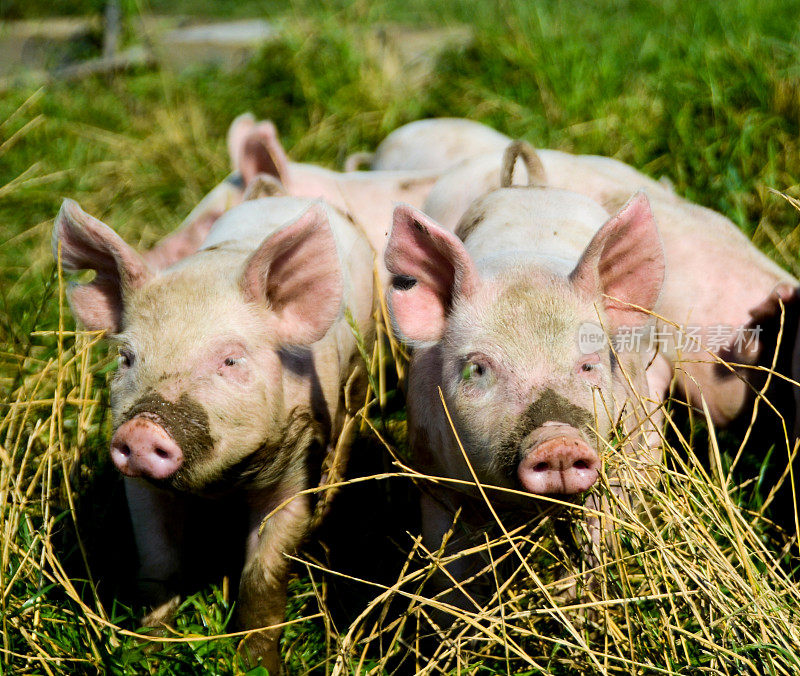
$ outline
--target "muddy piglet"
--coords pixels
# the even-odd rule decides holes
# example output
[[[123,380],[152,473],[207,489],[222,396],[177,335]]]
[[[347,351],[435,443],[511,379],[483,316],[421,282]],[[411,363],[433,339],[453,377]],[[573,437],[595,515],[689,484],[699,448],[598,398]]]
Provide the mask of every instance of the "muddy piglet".
[[[410,366],[408,397],[409,440],[418,466],[425,472],[461,483],[439,482],[426,490],[421,500],[425,546],[437,551],[459,508],[463,526],[477,534],[493,522],[473,481],[506,490],[485,489],[496,508],[535,514],[542,504],[535,495],[580,496],[597,482],[603,458],[614,452],[639,453],[649,411],[636,392],[647,394],[646,370],[648,355],[637,353],[616,354],[608,344],[581,343],[582,332],[602,325],[611,334],[625,327],[644,327],[658,298],[664,275],[664,259],[659,238],[646,197],[640,193],[611,218],[596,202],[574,193],[552,189],[526,190],[506,189],[493,192],[475,202],[464,217],[470,232],[463,242],[422,213],[407,206],[398,207],[384,260],[395,282],[387,298],[396,335],[415,346]],[[620,425],[630,433],[630,447],[612,451],[608,436]],[[449,571],[457,579],[469,576],[462,558]]]
[[[372,340],[373,256],[366,240],[345,217],[318,201],[276,196],[242,203],[217,220],[199,251],[157,273],[115,232],[66,199],[55,222],[54,250],[66,271],[95,270],[92,282],[73,285],[68,295],[73,314],[86,329],[106,331],[119,348],[119,366],[110,388],[114,429],[110,447],[112,461],[122,473],[140,561],[139,576],[151,593],[149,625],[167,619],[175,603],[174,584],[181,574],[181,536],[187,495],[215,498],[239,494],[249,507],[249,533],[237,604],[240,627],[253,630],[283,622],[288,571],[285,555],[299,545],[312,523],[313,501],[299,492],[317,485],[330,466],[346,417],[342,388],[364,378],[356,338],[345,314],[349,312],[367,344]],[[251,661],[260,659],[273,675],[280,670],[277,629],[252,633],[241,647]],[[346,455],[346,444],[338,444],[337,463]]]

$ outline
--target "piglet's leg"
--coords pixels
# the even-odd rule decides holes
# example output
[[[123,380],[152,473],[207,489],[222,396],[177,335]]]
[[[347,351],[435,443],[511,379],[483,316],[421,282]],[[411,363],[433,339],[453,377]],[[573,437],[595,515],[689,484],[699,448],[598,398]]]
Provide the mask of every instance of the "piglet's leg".
[[[476,544],[480,544],[481,540],[475,540],[464,534],[465,529],[463,522],[454,528],[455,509],[448,509],[445,502],[426,492],[422,494],[420,501],[422,521],[423,541],[427,549],[435,556],[441,550],[444,539],[450,532],[450,538],[440,555],[446,557],[455,554],[463,548]],[[431,578],[431,592],[437,595],[441,601],[468,612],[479,610],[479,606],[469,594],[469,585],[465,582],[479,572],[485,563],[479,555],[457,557],[446,564],[442,564]],[[442,610],[431,609],[431,617],[441,627],[449,626],[453,619],[452,614]]]
[[[124,484],[139,558],[138,585],[140,600],[151,609],[142,621],[144,626],[156,626],[169,621],[178,605],[179,599],[175,582],[179,572],[184,516],[183,503],[179,496],[157,489],[141,479],[125,477]]]
[[[255,629],[277,625],[284,621],[289,567],[289,562],[283,554],[294,552],[303,539],[309,527],[311,513],[308,496],[299,496],[264,522],[263,529],[259,532],[264,518],[285,499],[276,497],[291,495],[290,491],[279,491],[268,500],[262,500],[257,497],[251,502],[251,529],[248,537],[247,556],[240,583],[238,621],[243,629]],[[254,632],[246,637],[240,647],[240,651],[251,665],[255,666],[259,661],[274,676],[280,673],[281,667],[279,648],[280,628]]]

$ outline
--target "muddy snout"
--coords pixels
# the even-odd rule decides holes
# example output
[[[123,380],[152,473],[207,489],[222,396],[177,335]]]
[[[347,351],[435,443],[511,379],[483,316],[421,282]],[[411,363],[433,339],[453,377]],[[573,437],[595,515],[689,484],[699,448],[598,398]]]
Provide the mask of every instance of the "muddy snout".
[[[524,488],[534,494],[577,494],[588,490],[597,480],[600,461],[597,453],[580,435],[577,429],[569,425],[548,422],[533,432],[529,439],[528,451],[519,464],[517,470],[518,477]]]
[[[112,460],[121,473],[130,477],[140,477],[159,480],[170,478],[183,464],[183,453],[180,447],[164,428],[152,419],[140,416],[136,416],[123,424],[116,430],[111,442],[111,456]]]

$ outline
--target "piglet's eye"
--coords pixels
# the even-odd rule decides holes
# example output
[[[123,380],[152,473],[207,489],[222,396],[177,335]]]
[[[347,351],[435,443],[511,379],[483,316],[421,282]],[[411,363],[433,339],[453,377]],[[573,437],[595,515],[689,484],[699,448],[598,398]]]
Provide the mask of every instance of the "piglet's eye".
[[[468,391],[479,391],[488,389],[495,381],[494,375],[488,359],[477,356],[471,356],[463,361],[459,374],[461,383]]]
[[[577,369],[579,373],[587,375],[595,375],[601,368],[602,364],[598,354],[592,354],[594,355],[589,355],[580,361]]]
[[[119,368],[129,368],[133,365],[135,358],[133,352],[128,349],[124,348],[119,348],[118,363]]]
[[[485,370],[482,365],[474,362],[468,362],[462,367],[461,376],[463,380],[467,381],[479,378],[484,375]]]
[[[231,382],[236,383],[243,384],[247,382],[250,376],[250,369],[247,368],[247,354],[243,348],[230,348],[219,352],[215,357],[217,365],[216,371],[217,375]]]

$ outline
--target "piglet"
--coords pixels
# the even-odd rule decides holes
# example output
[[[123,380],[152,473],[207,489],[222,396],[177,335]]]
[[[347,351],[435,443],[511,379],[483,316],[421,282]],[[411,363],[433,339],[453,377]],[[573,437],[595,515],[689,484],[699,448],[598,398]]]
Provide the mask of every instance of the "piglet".
[[[646,448],[652,429],[647,366],[654,355],[637,351],[616,352],[609,343],[583,345],[579,339],[586,330],[611,333],[648,326],[663,284],[665,265],[660,238],[646,197],[639,193],[611,217],[593,200],[568,191],[545,189],[521,191],[513,188],[494,191],[473,203],[464,218],[470,229],[463,242],[418,210],[405,206],[397,207],[384,261],[394,281],[387,298],[395,334],[414,347],[407,387],[409,438],[415,460],[424,473],[501,489],[485,489],[498,510],[537,512],[536,495],[580,496],[597,482],[605,456],[626,452],[636,467],[657,467],[659,450]],[[463,524],[477,533],[492,521],[479,491],[443,481],[429,487],[422,497],[423,530],[426,547],[438,549],[459,508]],[[628,444],[615,451],[607,444],[611,433],[619,424],[630,434]],[[468,576],[458,563],[450,572],[457,578]]]
[[[237,605],[240,626],[252,630],[279,624],[284,616],[288,567],[284,554],[297,548],[312,525],[313,501],[301,491],[318,485],[322,473],[340,470],[346,455],[346,438],[336,447],[345,423],[344,388],[352,373],[356,389],[365,377],[355,337],[345,313],[349,313],[368,346],[373,336],[373,256],[367,241],[347,219],[325,204],[304,199],[273,197],[245,202],[216,220],[200,249],[164,270],[156,270],[108,227],[66,199],[55,222],[53,250],[66,271],[95,270],[93,281],[70,286],[69,303],[78,322],[91,331],[105,331],[119,348],[119,366],[111,384],[113,434],[110,445],[111,459],[123,476],[140,562],[139,576],[155,608],[146,623],[164,622],[176,604],[175,585],[183,567],[181,540],[188,496],[217,497],[240,496],[249,507],[249,531]],[[279,673],[278,628],[253,632],[242,647],[253,663],[260,658],[271,673]]]
[[[397,171],[401,170],[436,171],[442,172],[455,166],[460,162],[480,154],[503,151],[511,139],[505,135],[485,125],[468,119],[456,118],[432,118],[416,120],[393,131],[381,142],[373,153],[357,153],[348,157],[345,166],[346,171],[354,171],[363,165],[374,171]]]

